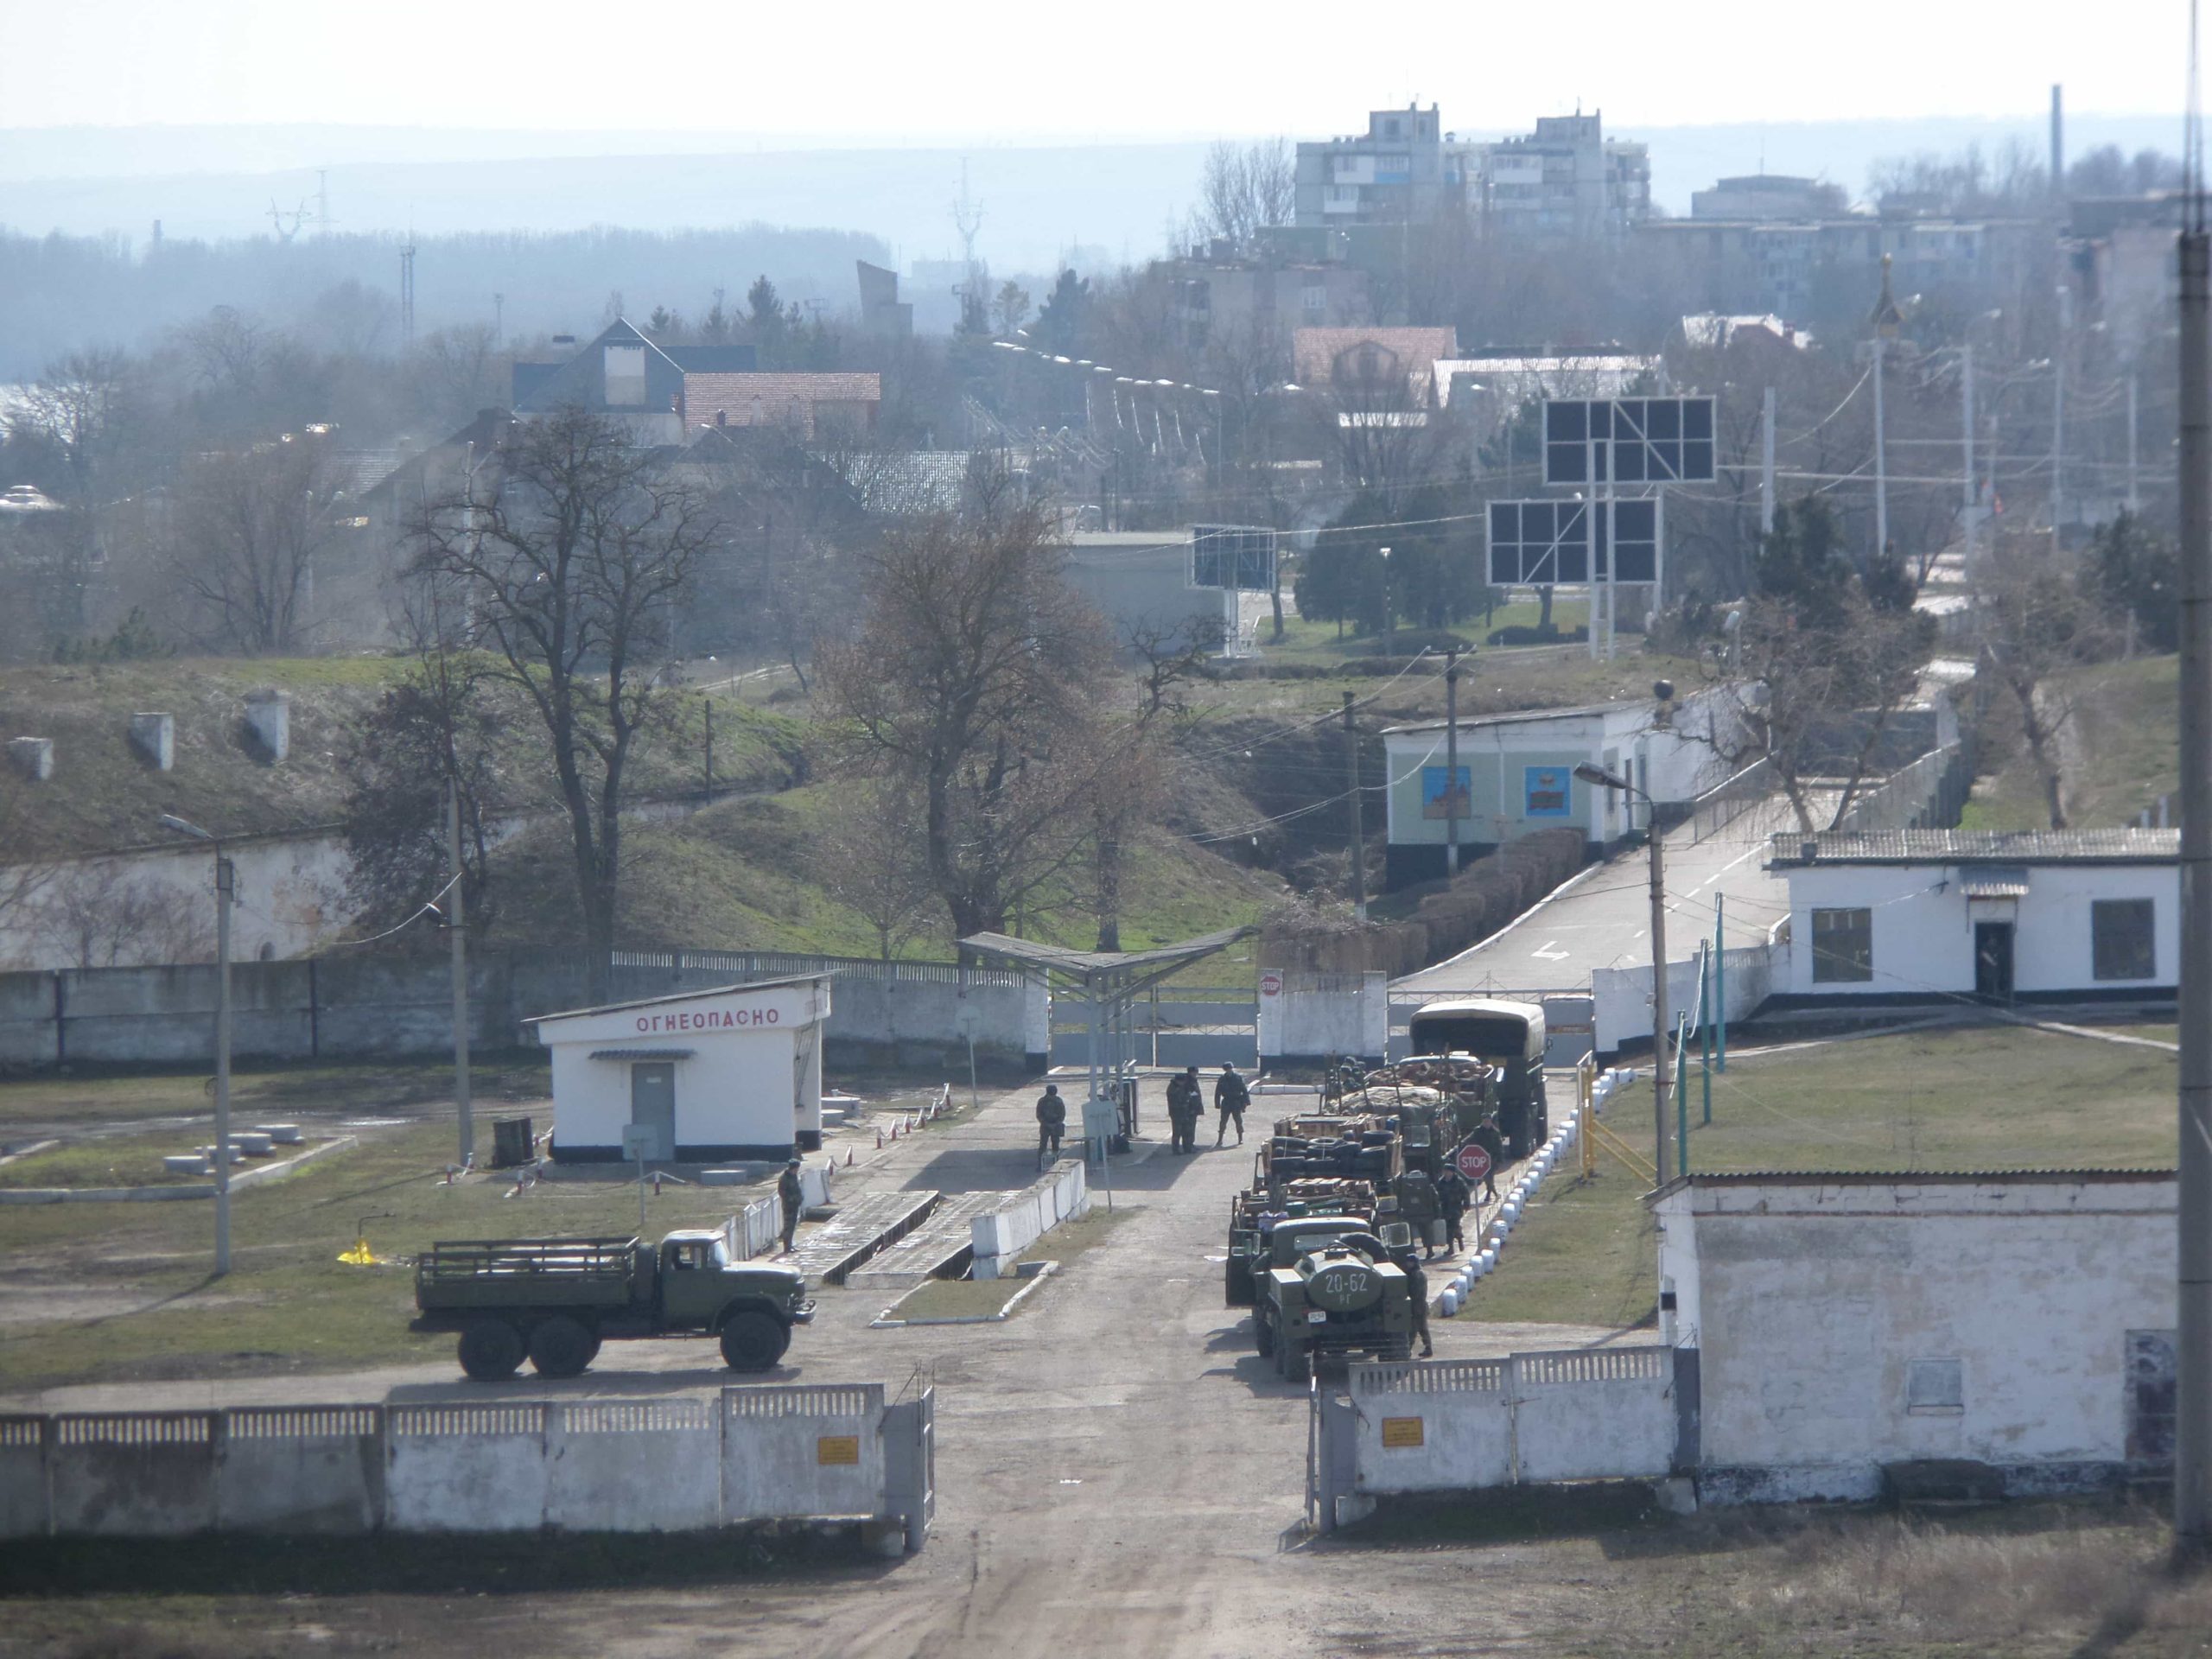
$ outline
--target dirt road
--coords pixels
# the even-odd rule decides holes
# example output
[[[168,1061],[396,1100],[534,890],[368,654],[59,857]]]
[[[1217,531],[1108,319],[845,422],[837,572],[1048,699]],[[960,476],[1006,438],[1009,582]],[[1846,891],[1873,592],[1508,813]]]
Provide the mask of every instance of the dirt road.
[[[1222,1306],[1222,1232],[1230,1196],[1249,1173],[1249,1148],[1178,1158],[1148,1145],[1135,1160],[1116,1160],[1114,1203],[1126,1218],[1003,1325],[869,1330],[880,1298],[830,1288],[779,1381],[882,1380],[893,1393],[919,1368],[938,1386],[939,1513],[928,1548],[897,1565],[785,1585],[504,1599],[348,1599],[316,1603],[317,1652],[346,1651],[349,1637],[398,1638],[409,1652],[684,1655],[725,1650],[732,1636],[765,1652],[829,1656],[1187,1656],[1191,1659],[1283,1659],[1388,1649],[1395,1654],[1489,1652],[1512,1628],[1493,1600],[1478,1645],[1461,1645],[1459,1595],[1435,1557],[1294,1548],[1302,1510],[1306,1403],[1253,1355],[1243,1313]],[[1034,1167],[1029,1090],[990,1101],[971,1122],[925,1132],[839,1175],[842,1190],[913,1185],[956,1191],[1020,1185]],[[423,1364],[353,1376],[68,1389],[41,1397],[46,1408],[483,1395],[461,1381],[442,1339]],[[524,1373],[518,1392],[602,1395],[720,1387],[729,1379],[704,1343],[611,1344],[585,1377],[550,1385]],[[1439,1354],[1495,1351],[1517,1333],[1455,1324],[1439,1326]],[[302,1617],[289,1605],[224,1609],[228,1630]],[[1548,1327],[1544,1345],[1601,1335]]]

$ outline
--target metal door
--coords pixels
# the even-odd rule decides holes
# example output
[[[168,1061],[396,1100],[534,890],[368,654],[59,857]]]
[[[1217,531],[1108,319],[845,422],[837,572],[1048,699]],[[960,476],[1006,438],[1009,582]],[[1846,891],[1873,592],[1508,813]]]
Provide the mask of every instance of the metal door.
[[[631,1066],[632,1123],[655,1130],[658,1140],[645,1155],[649,1159],[673,1160],[676,1147],[676,1102],[672,1063],[636,1063]]]
[[[1977,995],[1995,1001],[2010,1001],[2013,995],[2014,969],[2014,925],[2007,921],[1974,924],[1975,989]]]

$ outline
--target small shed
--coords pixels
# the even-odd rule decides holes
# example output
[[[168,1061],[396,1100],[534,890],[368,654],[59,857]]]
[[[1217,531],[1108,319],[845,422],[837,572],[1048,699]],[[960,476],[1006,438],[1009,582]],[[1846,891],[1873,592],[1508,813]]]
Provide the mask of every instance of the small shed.
[[[651,1159],[683,1162],[780,1160],[821,1146],[822,1036],[831,1007],[830,975],[814,973],[548,1014],[526,1020],[550,1052],[555,1121],[552,1156],[561,1162],[615,1161],[625,1157],[625,1131],[634,1123],[655,1132]]]
[[[1791,938],[1786,971],[1775,980],[1776,1006],[1784,1008],[1841,1001],[1948,1001],[1969,995],[1993,1001],[2166,1001],[2178,985],[2181,935],[2178,830],[2139,829],[2003,832],[1925,829],[1860,834],[1777,834],[1770,841],[1767,867],[1789,883]]]

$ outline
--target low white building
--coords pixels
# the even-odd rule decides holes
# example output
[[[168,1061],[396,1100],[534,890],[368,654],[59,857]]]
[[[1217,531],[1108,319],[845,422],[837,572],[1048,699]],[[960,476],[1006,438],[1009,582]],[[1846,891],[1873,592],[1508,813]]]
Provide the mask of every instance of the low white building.
[[[1628,780],[1662,804],[1688,802],[1726,779],[1731,768],[1721,750],[1733,747],[1740,701],[1724,687],[1681,698],[1665,714],[1650,697],[1589,706],[1462,718],[1458,721],[1458,831],[1463,861],[1539,829],[1580,827],[1593,858],[1649,824],[1643,801],[1574,779],[1574,766],[1590,762]],[[1448,722],[1436,719],[1385,729],[1388,884],[1392,888],[1443,876],[1446,864]]]
[[[626,1132],[633,1123],[652,1132],[646,1159],[673,1161],[778,1160],[821,1146],[822,1035],[831,1007],[830,975],[818,974],[768,980],[546,1015],[525,1021],[550,1051],[555,1122],[552,1155],[556,1161],[613,1161],[625,1158]]]
[[[1697,1357],[1676,1378],[1694,1378],[1699,1489],[1707,1502],[1870,1497],[1880,1492],[1885,1465],[1955,1459],[1986,1465],[1985,1483],[2007,1494],[2069,1490],[2152,1473],[2172,1460],[2177,1182],[2171,1171],[2041,1171],[1993,1173],[1809,1173],[1690,1175],[1655,1193],[1663,1338]]]
[[[1999,834],[1920,829],[1862,835],[1778,835],[1771,840],[1768,868],[1788,880],[1790,909],[1789,962],[1772,988],[1784,1007],[1852,999],[1897,1001],[1975,995],[1992,1000],[2160,1000],[2173,995],[2179,975],[2178,830],[2116,829]]]

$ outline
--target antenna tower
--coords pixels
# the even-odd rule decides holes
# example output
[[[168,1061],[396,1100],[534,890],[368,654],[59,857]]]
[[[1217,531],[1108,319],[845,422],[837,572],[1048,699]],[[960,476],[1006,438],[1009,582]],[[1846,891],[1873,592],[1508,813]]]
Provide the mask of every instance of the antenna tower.
[[[410,228],[409,238],[400,254],[400,315],[403,352],[411,353],[415,340],[416,328],[415,281],[414,264],[416,251]]]
[[[972,272],[976,265],[976,242],[983,219],[982,204],[969,196],[967,159],[963,156],[961,166],[961,188],[959,196],[951,205],[951,216],[957,230],[963,243],[964,263]]]

